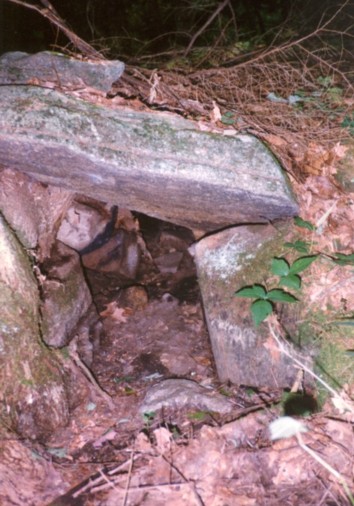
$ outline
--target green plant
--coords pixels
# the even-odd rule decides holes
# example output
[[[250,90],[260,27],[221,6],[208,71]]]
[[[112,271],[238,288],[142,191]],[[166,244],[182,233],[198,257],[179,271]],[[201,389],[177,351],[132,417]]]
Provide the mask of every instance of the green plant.
[[[288,261],[284,258],[273,258],[271,267],[272,273],[280,277],[279,284],[291,288],[299,289],[301,286],[301,279],[298,274],[304,270],[314,261],[315,261],[318,255],[307,256],[301,257],[296,260],[290,265]]]
[[[305,241],[299,240],[294,241],[296,242],[287,242],[283,245],[286,247],[291,248],[301,253],[309,253],[310,243]]]
[[[244,287],[234,293],[236,297],[245,298],[253,298],[257,299],[251,304],[251,312],[254,323],[257,326],[269,316],[274,310],[273,302],[287,302],[292,303],[298,300],[291,294],[281,289],[273,289],[268,292],[263,285],[255,284],[255,285]]]
[[[280,302],[293,303],[298,301],[295,296],[281,288],[275,288],[268,291],[263,285],[257,284],[253,285],[244,287],[234,293],[236,297],[247,298],[252,298],[256,299],[251,306],[251,312],[254,323],[257,326],[269,316],[273,312],[274,308],[273,303]],[[279,277],[279,285],[297,289],[301,287],[301,279],[298,274],[304,270],[316,259],[318,255],[311,255],[298,258],[291,264],[284,258],[273,258],[271,265],[271,272]]]
[[[228,111],[221,117],[221,123],[223,123],[225,125],[231,125],[235,124],[234,112]]]
[[[307,229],[311,231],[312,231],[316,230],[316,226],[298,216],[297,215],[294,219],[294,223],[299,227]]]
[[[354,253],[346,255],[347,254],[342,254],[337,252],[330,258],[337,264],[341,266],[352,265],[354,266]]]
[[[315,254],[309,255],[311,243],[298,239],[293,242],[286,242],[284,246],[306,254],[296,259],[291,264],[285,257],[273,257],[271,264],[271,273],[279,277],[278,285],[270,290],[260,284],[255,284],[243,287],[234,293],[235,297],[255,299],[251,306],[251,312],[252,318],[256,326],[266,319],[273,311],[275,302],[279,302],[292,303],[298,300],[295,296],[279,287],[283,286],[292,289],[300,290],[301,286],[301,277],[298,275],[307,268],[321,255],[330,259],[335,263],[342,266],[354,265],[354,254],[344,254],[337,252],[332,255],[328,255],[320,252]],[[294,221],[295,225],[313,232],[317,230],[316,226],[296,215]]]
[[[210,412],[202,410],[198,410],[200,411],[191,412],[187,414],[188,419],[192,421],[204,421],[210,414]]]
[[[148,412],[144,412],[143,415],[143,421],[146,429],[150,428],[151,424],[152,424],[154,419],[156,416],[156,412],[152,411]]]

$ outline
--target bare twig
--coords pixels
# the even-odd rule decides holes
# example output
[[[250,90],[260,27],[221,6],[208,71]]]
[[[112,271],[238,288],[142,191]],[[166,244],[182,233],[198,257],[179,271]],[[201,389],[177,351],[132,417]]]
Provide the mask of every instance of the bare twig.
[[[70,343],[68,347],[69,353],[70,356],[78,368],[79,367],[81,369],[94,388],[96,393],[105,400],[111,409],[114,409],[115,405],[113,400],[109,394],[101,387],[95,378],[90,370],[83,362],[79,356],[77,350],[77,336],[75,336]]]
[[[195,482],[188,479],[185,476],[176,465],[172,463],[169,459],[167,459],[165,455],[161,454],[161,457],[169,464],[172,469],[174,469],[183,480],[184,482],[190,486],[197,502],[199,506],[205,506],[204,503],[197,490]]]
[[[43,7],[33,4],[28,3],[22,0],[6,0],[10,2],[35,11],[42,15],[42,16],[50,21],[54,25],[60,29],[77,49],[82,52],[86,56],[96,59],[101,60],[105,58],[89,44],[79,37],[71,30],[70,30],[65,22],[57,13],[53,6],[46,0],[41,0],[41,3],[46,7]]]
[[[224,0],[217,8],[203,25],[194,35],[191,40],[186,49],[184,53],[184,58],[188,55],[196,40],[205,30],[212,22],[219,13],[228,5],[230,0]]]
[[[344,477],[329,464],[324,459],[305,444],[299,431],[298,433],[297,431],[296,436],[299,446],[323,467],[331,474],[336,478],[343,487],[345,492],[351,503],[354,506],[354,500],[351,492],[347,482]]]
[[[126,506],[127,504],[129,490],[131,479],[134,461],[134,453],[132,452],[130,459],[130,463],[128,473],[128,475],[125,488],[123,502],[122,501],[122,506]]]

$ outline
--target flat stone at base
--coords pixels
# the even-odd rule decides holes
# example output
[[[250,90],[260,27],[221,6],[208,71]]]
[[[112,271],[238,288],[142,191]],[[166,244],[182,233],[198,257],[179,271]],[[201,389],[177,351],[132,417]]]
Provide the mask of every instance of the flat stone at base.
[[[252,321],[250,311],[251,299],[236,298],[233,293],[242,287],[256,283],[262,284],[269,278],[271,259],[279,253],[279,248],[283,241],[282,237],[273,226],[256,225],[235,227],[210,236],[203,239],[194,245],[194,253],[207,323],[219,379],[223,382],[229,380],[235,384],[259,387],[263,386],[284,388],[292,386],[298,371],[291,360],[280,352],[276,343],[270,334],[267,324],[263,322],[257,329]]]
[[[178,409],[189,408],[193,407],[201,410],[222,413],[227,413],[232,411],[233,405],[231,401],[220,394],[208,390],[204,387],[193,381],[184,379],[168,379],[152,386],[148,391],[144,400],[140,408],[141,413],[156,411],[164,407],[168,407]]]

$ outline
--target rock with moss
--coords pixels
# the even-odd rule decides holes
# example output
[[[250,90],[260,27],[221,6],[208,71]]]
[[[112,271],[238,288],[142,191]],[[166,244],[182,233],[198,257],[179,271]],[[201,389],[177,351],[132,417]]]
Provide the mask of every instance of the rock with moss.
[[[30,174],[42,182],[65,188],[107,202],[200,231],[213,231],[237,223],[260,223],[297,214],[298,208],[285,175],[277,161],[263,143],[251,135],[224,136],[220,132],[202,131],[195,122],[161,112],[146,112],[124,109],[115,109],[83,102],[55,91],[27,86],[2,86],[0,108],[0,163]]]
[[[63,374],[56,359],[43,344],[40,337],[39,291],[28,256],[14,234],[9,228],[2,215],[0,215],[0,251],[1,255],[0,278],[0,391],[1,421],[8,427],[23,437],[45,440],[58,428],[66,424],[69,418],[69,410]]]
[[[269,277],[272,258],[279,255],[284,240],[283,235],[272,226],[255,225],[231,228],[205,238],[194,245],[194,253],[209,333],[218,374],[221,381],[230,381],[236,384],[256,387],[291,388],[298,374],[298,370],[291,359],[281,352],[266,322],[256,326],[252,320],[250,308],[252,301],[248,298],[237,298],[234,293],[243,287],[255,284],[263,285]],[[298,359],[305,361],[311,368],[309,361],[289,343],[285,343]]]

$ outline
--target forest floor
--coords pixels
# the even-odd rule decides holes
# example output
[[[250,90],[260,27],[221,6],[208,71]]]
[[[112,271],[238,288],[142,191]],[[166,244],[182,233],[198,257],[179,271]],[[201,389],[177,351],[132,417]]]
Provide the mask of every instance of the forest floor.
[[[295,227],[289,242],[301,241],[306,254],[321,254],[302,277],[301,301],[298,317],[292,328],[304,339],[309,337],[327,342],[328,355],[337,357],[327,375],[335,380],[337,368],[346,369],[348,381],[336,387],[338,397],[318,405],[300,418],[285,407],[287,395],[282,392],[220,384],[215,370],[194,265],[187,250],[194,238],[185,229],[141,218],[140,226],[148,251],[161,267],[157,272],[148,264],[140,273],[139,284],[120,291],[113,279],[104,279],[88,273],[96,305],[103,321],[103,339],[94,354],[92,369],[98,384],[92,383],[90,400],[74,410],[70,425],[54,435],[45,447],[12,440],[2,442],[3,465],[1,471],[4,487],[10,484],[22,493],[2,489],[1,496],[10,498],[8,504],[67,506],[164,505],[204,506],[341,505],[353,504],[348,494],[349,488],[354,494],[354,370],[353,357],[348,355],[354,348],[354,327],[338,326],[336,321],[354,316],[353,258],[354,246],[354,191],[341,186],[335,176],[347,148],[344,142],[319,144],[313,136],[307,144],[294,145],[294,132],[286,150],[286,126],[281,124],[267,134],[263,129],[259,137],[271,144],[286,166],[290,159],[296,164],[288,172],[300,209],[300,217],[314,227]],[[223,397],[233,405],[228,414],[219,414],[200,405],[194,392],[181,401],[177,388],[162,391],[164,408],[160,410],[151,409],[146,396],[153,386],[168,378],[188,380],[204,387],[206,394],[214,400]],[[299,436],[270,440],[269,423],[284,415],[294,415],[306,431]],[[267,107],[278,107],[270,101],[263,111],[257,106],[256,117],[267,116]],[[169,255],[180,253],[175,267]],[[222,118],[214,108],[214,120],[220,124]]]

